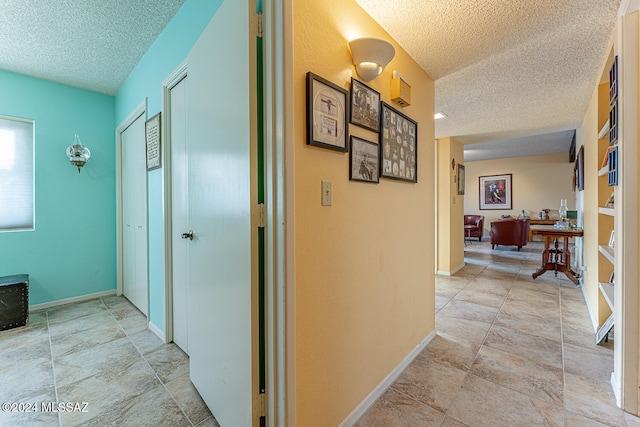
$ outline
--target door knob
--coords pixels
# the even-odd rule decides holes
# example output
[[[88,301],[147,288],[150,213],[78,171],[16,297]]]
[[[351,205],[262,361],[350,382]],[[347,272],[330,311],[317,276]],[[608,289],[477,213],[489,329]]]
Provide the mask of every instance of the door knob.
[[[188,233],[182,233],[181,236],[182,239],[188,239],[193,240],[194,237],[193,232],[191,229]]]

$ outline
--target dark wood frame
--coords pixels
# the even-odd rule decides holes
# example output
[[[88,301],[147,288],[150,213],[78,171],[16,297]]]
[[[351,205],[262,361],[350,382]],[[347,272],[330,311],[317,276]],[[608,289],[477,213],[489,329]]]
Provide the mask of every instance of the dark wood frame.
[[[378,133],[380,129],[380,93],[374,90],[368,86],[352,77],[351,81],[350,102],[350,123]],[[362,100],[369,96],[372,100],[370,113],[375,113],[375,118],[369,117],[363,106],[357,103],[358,99],[357,98],[359,93],[366,93]]]
[[[355,136],[351,136],[350,145],[350,180],[374,183],[379,183],[380,157],[380,152],[378,144]],[[367,154],[373,156],[373,164],[370,165],[371,161],[368,157],[366,162],[361,157],[361,153],[363,149],[367,149]],[[363,169],[367,170],[364,173],[368,174],[368,177],[363,174]]]
[[[417,122],[408,117],[384,102],[381,102],[381,131],[379,137],[381,155],[380,176],[383,177],[413,182],[417,182],[417,177],[418,126]],[[409,175],[407,176],[407,168]]]
[[[512,210],[513,203],[512,200],[512,174],[504,174],[500,175],[479,176],[479,210]],[[505,199],[504,203],[486,203],[486,198],[487,184],[491,181],[505,181],[504,190]]]
[[[348,91],[309,71],[306,79],[307,99],[307,144],[343,152],[348,152],[347,138],[348,134],[347,124],[348,110]],[[324,129],[333,129],[334,135],[320,130]],[[335,107],[335,111],[331,111],[331,107]]]

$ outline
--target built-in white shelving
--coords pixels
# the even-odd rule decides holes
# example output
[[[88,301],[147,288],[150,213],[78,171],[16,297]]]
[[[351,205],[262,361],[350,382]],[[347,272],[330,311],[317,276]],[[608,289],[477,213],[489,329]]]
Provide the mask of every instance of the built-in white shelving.
[[[614,248],[610,246],[600,245],[599,250],[611,264],[615,264],[614,252]]]
[[[599,213],[604,215],[613,216],[614,216],[614,208],[610,208],[600,207],[599,209]]]
[[[614,310],[614,285],[610,283],[603,282],[599,282],[599,287],[607,303],[612,311]]]

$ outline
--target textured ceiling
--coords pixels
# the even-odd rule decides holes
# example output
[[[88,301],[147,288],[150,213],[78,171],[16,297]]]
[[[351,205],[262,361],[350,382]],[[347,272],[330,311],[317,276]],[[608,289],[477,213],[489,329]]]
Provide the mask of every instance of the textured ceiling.
[[[45,79],[107,94],[115,95],[124,81],[156,38],[186,0],[0,0],[0,69]]]
[[[526,143],[519,144],[522,155],[527,155],[527,149],[546,139],[528,137],[575,129],[580,127],[607,54],[608,46],[621,0],[395,0],[356,0],[418,63],[436,82],[435,110],[444,112],[448,117],[436,121],[436,138],[451,136],[465,144],[506,140],[511,143],[524,136]]]

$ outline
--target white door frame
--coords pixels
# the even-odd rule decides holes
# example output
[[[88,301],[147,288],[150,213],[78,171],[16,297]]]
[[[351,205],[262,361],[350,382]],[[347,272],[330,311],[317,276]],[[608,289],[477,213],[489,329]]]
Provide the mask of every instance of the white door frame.
[[[293,205],[287,202],[287,194],[293,194],[294,144],[288,142],[294,141],[293,80],[293,21],[292,0],[263,0],[264,56],[264,104],[265,188],[265,257],[266,275],[265,279],[267,386],[266,410],[268,427],[295,425],[295,312],[294,219]]]
[[[162,101],[164,116],[162,122],[161,137],[163,142],[162,151],[162,156],[164,160],[163,180],[162,184],[163,188],[164,240],[164,275],[165,281],[164,285],[165,299],[164,316],[165,320],[164,329],[164,339],[165,343],[173,342],[173,259],[172,230],[172,208],[171,201],[172,199],[171,136],[171,102],[170,91],[174,87],[187,76],[188,67],[186,62],[183,62],[162,81]]]
[[[265,215],[266,313],[266,346],[267,396],[266,401],[267,425],[271,427],[288,425],[295,421],[295,291],[293,285],[295,272],[293,263],[286,263],[286,258],[293,260],[293,230],[284,220],[293,221],[293,207],[285,202],[287,191],[292,191],[293,177],[289,176],[285,179],[285,171],[293,171],[293,152],[285,149],[285,139],[290,139],[293,134],[293,110],[289,106],[293,105],[293,85],[291,81],[293,50],[291,39],[292,33],[292,0],[263,0],[264,42],[264,101],[265,123]],[[189,73],[186,62],[181,64],[162,82],[164,118],[162,128],[164,167],[163,179],[165,294],[165,343],[173,340],[173,327],[171,221],[171,210],[168,202],[171,198],[170,121],[170,89]]]
[[[124,275],[123,268],[123,227],[122,172],[122,133],[141,116],[146,115],[147,109],[147,100],[146,96],[119,125],[116,129],[116,231],[116,242],[117,284],[116,295],[123,295],[123,289]],[[149,294],[148,290],[149,286],[147,281],[147,305],[149,308]],[[147,229],[147,236],[145,243],[148,249],[148,226]],[[149,204],[145,198],[145,206]],[[148,258],[146,269],[148,270]]]

